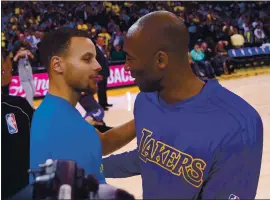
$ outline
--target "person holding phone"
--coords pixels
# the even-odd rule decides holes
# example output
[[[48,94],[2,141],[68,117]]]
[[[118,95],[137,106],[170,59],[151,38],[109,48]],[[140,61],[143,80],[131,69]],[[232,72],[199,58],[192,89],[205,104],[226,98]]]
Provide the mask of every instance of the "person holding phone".
[[[32,69],[31,62],[35,57],[30,50],[28,50],[26,45],[24,44],[22,44],[13,59],[14,62],[17,62],[18,70],[20,81],[21,84],[26,94],[26,98],[27,100],[33,108],[33,100],[35,93],[35,86],[34,82]]]

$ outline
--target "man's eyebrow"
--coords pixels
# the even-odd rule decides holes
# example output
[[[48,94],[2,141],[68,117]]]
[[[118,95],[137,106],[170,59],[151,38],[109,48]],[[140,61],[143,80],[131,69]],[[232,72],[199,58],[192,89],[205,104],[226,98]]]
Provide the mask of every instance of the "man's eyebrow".
[[[85,55],[84,53],[82,57],[89,56],[91,58],[95,57],[95,54],[94,54],[90,52],[86,52]]]

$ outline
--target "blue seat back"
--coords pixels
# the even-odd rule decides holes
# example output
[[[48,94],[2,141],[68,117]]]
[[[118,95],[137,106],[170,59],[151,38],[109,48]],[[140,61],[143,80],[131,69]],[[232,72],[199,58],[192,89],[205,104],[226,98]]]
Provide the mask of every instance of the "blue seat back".
[[[244,48],[245,55],[249,57],[253,56],[253,52],[252,52],[251,48],[247,47],[249,48]]]
[[[266,49],[264,48],[259,47],[258,49],[259,51],[260,56],[261,55],[265,55],[266,53]]]
[[[259,48],[258,47],[255,47],[251,48],[251,50],[254,56],[255,55],[260,55]]]
[[[236,55],[235,49],[230,49],[228,52],[229,57],[233,58],[237,56]]]
[[[246,56],[245,53],[244,49],[230,49],[228,52],[229,56],[233,58],[234,57],[245,57]]]
[[[270,54],[270,46],[266,46],[268,47],[265,47],[266,54]]]

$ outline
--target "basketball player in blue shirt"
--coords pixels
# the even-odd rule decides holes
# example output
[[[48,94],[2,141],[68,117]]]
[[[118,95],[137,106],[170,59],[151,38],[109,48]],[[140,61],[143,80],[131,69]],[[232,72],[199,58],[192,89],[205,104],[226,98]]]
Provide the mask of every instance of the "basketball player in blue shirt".
[[[38,169],[40,164],[44,163],[49,158],[54,159],[73,160],[89,174],[95,175],[100,183],[105,183],[102,164],[102,154],[105,155],[116,150],[130,141],[135,137],[135,130],[133,122],[128,122],[122,126],[109,131],[104,134],[100,134],[94,127],[84,120],[75,107],[80,98],[81,92],[96,92],[97,88],[98,71],[102,69],[95,58],[96,56],[95,46],[88,37],[87,33],[75,29],[65,28],[60,28],[45,35],[41,43],[40,49],[41,63],[47,68],[49,76],[49,89],[48,93],[34,114],[32,122],[30,144],[30,169]],[[125,131],[129,131],[132,136],[124,135]],[[31,175],[29,183],[33,182]],[[131,128],[133,132],[128,130]]]
[[[215,80],[202,81],[195,76],[189,64],[188,55],[188,44],[189,38],[187,29],[182,20],[173,14],[165,11],[160,11],[148,14],[139,19],[128,31],[124,44],[124,49],[127,54],[126,61],[126,70],[130,71],[141,91],[136,98],[134,110],[134,115],[137,137],[137,156],[132,152],[107,158],[105,170],[110,167],[110,163],[114,163],[115,170],[119,170],[118,176],[123,177],[123,171],[129,171],[131,175],[142,174],[143,199],[255,199],[261,165],[263,141],[263,127],[261,118],[254,108],[238,96],[224,88]],[[117,177],[112,171],[112,176]],[[126,165],[126,169],[120,168]]]

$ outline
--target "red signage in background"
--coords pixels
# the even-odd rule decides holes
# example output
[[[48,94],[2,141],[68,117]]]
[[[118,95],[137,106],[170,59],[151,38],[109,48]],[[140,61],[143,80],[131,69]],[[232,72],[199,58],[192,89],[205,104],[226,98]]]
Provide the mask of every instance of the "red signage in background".
[[[35,88],[36,90],[35,97],[38,97],[45,96],[48,90],[49,84],[48,74],[46,73],[38,73],[33,75],[34,76]],[[13,76],[12,79],[9,89],[10,96],[11,95],[16,96],[20,96],[25,97],[25,93],[20,83],[19,76]]]
[[[126,72],[124,69],[124,65],[112,65],[114,66],[110,66],[110,76],[108,79],[108,88],[112,88],[122,86],[130,85],[134,84],[134,79],[131,77],[130,72]],[[40,97],[45,96],[48,90],[49,84],[48,74],[46,73],[38,73],[33,75],[34,76],[35,88],[36,90],[35,97]],[[20,83],[19,76],[13,76],[12,79],[9,89],[10,96],[11,95],[16,96],[20,96],[25,97],[25,93]]]
[[[114,66],[110,66],[110,77],[108,79],[108,87],[110,88],[134,84],[134,78],[132,78],[130,72],[125,71],[124,66],[125,65],[116,65]]]

